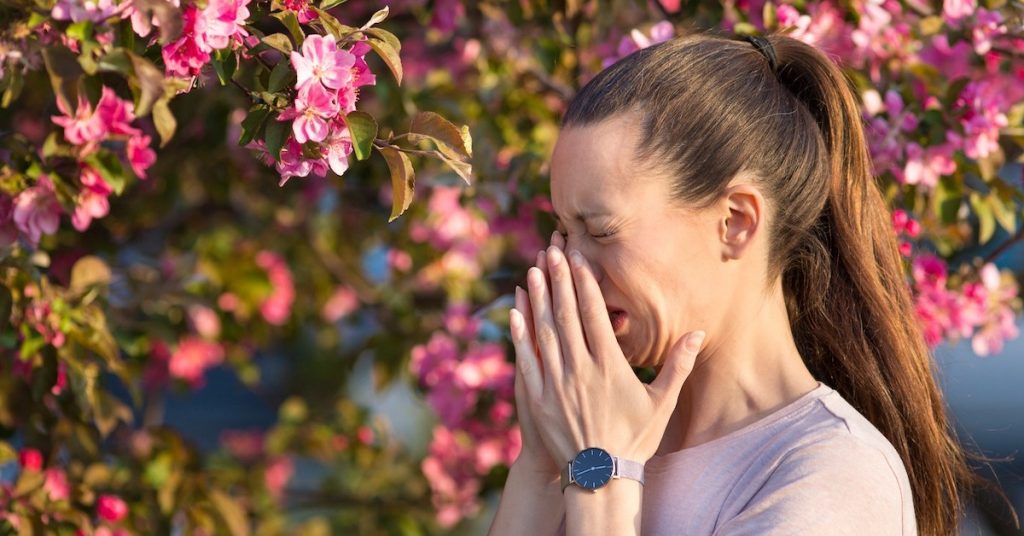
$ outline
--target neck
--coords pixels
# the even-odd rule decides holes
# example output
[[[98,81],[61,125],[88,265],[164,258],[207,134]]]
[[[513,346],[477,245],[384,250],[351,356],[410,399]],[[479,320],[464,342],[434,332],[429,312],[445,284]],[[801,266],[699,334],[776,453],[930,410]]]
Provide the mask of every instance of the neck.
[[[781,289],[781,282],[777,282],[772,292],[752,310],[738,310],[713,332],[708,330],[709,341],[698,358],[692,372],[683,385],[678,402],[656,454],[660,455],[705,443],[744,427],[778,410],[816,387],[817,383],[802,361],[793,338]]]

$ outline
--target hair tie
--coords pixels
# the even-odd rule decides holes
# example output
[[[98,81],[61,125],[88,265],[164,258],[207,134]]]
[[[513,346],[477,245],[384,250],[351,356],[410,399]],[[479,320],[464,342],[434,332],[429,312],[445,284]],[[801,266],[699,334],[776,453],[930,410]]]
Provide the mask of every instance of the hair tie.
[[[742,39],[752,44],[766,57],[773,72],[777,69],[777,60],[775,50],[770,41],[763,37],[752,35],[744,35]]]

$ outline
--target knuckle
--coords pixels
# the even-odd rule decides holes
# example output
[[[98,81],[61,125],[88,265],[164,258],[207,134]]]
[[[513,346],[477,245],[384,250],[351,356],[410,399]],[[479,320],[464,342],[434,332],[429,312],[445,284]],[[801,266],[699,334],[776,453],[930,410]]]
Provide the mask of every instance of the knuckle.
[[[554,314],[556,323],[562,326],[570,326],[575,319],[575,312],[569,307],[564,306],[556,309]]]
[[[554,330],[546,327],[541,329],[537,333],[538,343],[542,346],[549,346],[558,344],[558,339],[557,335]]]

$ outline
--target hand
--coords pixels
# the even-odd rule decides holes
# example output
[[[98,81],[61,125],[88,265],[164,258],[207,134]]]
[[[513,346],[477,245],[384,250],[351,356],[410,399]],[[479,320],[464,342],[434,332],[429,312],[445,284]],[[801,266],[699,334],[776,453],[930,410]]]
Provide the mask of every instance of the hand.
[[[549,453],[540,436],[533,419],[527,397],[526,388],[520,367],[516,367],[515,382],[515,399],[516,409],[522,440],[522,446],[520,454],[515,463],[530,473],[542,476],[555,476],[559,475],[564,464],[558,463]],[[517,286],[515,292],[515,309],[523,315],[529,328],[527,335],[529,339],[527,343],[534,349],[534,356],[539,355],[533,328],[533,317],[528,295],[526,291]],[[545,256],[543,250],[538,253],[535,266],[546,272]]]
[[[511,331],[516,350],[517,367],[525,385],[527,404],[541,437],[558,464],[565,463],[586,447],[602,447],[614,455],[644,463],[656,452],[683,383],[690,373],[704,337],[704,332],[692,332],[679,339],[672,348],[658,376],[649,386],[638,380],[623,355],[614,334],[602,295],[587,261],[577,252],[572,252],[573,266],[571,270],[560,247],[553,245],[547,250],[546,257],[550,285],[539,267],[530,268],[528,275],[529,297],[536,348],[527,336],[528,324],[524,314],[516,308],[510,314]]]

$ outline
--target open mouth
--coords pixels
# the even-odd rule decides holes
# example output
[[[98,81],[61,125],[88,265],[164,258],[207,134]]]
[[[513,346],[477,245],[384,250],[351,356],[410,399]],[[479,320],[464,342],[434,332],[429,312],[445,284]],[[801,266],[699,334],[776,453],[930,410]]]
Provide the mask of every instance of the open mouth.
[[[614,332],[618,334],[625,325],[627,318],[627,313],[620,309],[609,308],[608,311],[611,324]]]

